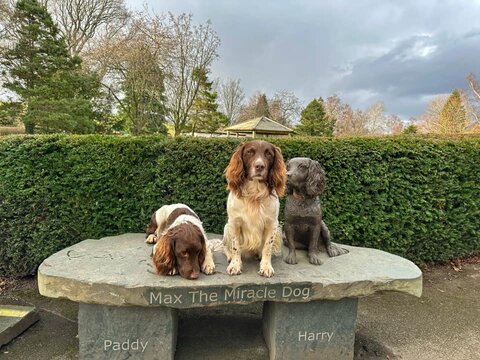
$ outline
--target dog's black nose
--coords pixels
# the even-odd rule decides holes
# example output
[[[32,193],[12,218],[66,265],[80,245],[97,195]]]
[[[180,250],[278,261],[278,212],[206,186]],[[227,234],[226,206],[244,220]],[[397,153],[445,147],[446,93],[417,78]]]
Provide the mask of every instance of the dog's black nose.
[[[265,165],[261,164],[256,164],[255,167],[256,170],[259,171],[263,171],[265,169]]]

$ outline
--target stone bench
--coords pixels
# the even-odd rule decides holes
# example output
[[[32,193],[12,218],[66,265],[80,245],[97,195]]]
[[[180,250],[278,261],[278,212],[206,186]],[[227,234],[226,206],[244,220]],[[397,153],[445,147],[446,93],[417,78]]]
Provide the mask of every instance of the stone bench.
[[[150,260],[151,246],[144,243],[144,234],[126,234],[97,240],[86,240],[52,255],[41,264],[38,271],[39,290],[42,295],[55,298],[66,298],[80,303],[78,320],[80,359],[173,359],[176,346],[177,330],[177,316],[179,309],[230,304],[246,304],[260,301],[264,303],[263,316],[263,334],[271,359],[352,359],[358,298],[380,291],[396,291],[420,296],[422,289],[422,273],[411,261],[379,250],[345,246],[350,252],[340,257],[330,258],[325,254],[323,266],[314,266],[308,263],[305,252],[297,251],[298,265],[288,265],[279,257],[272,259],[276,275],[270,279],[257,275],[258,261],[245,261],[242,275],[233,277],[226,274],[227,261],[223,253],[214,253],[217,273],[211,276],[201,275],[198,280],[190,281],[177,276],[171,277],[159,276],[154,273]]]

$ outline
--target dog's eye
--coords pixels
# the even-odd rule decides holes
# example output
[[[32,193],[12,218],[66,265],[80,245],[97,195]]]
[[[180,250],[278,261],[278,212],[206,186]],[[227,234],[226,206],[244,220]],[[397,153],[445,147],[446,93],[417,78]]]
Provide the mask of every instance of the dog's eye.
[[[273,157],[273,153],[271,151],[267,150],[265,153],[266,157],[270,158]]]
[[[189,256],[188,252],[185,251],[181,253],[181,256],[184,257],[188,257]]]
[[[248,155],[253,155],[255,151],[253,151],[255,150],[251,148],[247,150],[246,153]]]

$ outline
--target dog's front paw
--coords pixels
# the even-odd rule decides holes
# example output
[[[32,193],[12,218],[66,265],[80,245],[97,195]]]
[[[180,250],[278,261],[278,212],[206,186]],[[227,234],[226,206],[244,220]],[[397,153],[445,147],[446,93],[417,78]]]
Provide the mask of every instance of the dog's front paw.
[[[145,242],[151,244],[152,244],[156,243],[157,237],[153,234],[151,234],[146,238]]]
[[[202,272],[208,275],[213,274],[215,271],[215,264],[212,262],[214,261],[205,261],[202,266]]]
[[[172,275],[176,275],[177,273],[177,269],[173,268],[175,269],[170,270],[170,271],[166,274],[170,276]]]
[[[271,264],[269,263],[261,263],[260,265],[260,269],[258,272],[259,275],[270,278],[271,277],[274,275],[274,270]]]
[[[229,275],[237,275],[241,273],[241,264],[237,263],[239,262],[231,261],[229,265],[226,270]]]
[[[293,251],[289,251],[289,252],[285,259],[285,262],[289,264],[297,264],[296,255],[296,253],[294,249]]]
[[[308,252],[309,262],[314,265],[321,265],[322,263],[321,259],[320,258],[320,253],[316,252]]]
[[[338,246],[334,244],[329,244],[331,245],[327,247],[327,252],[330,257],[341,256],[339,255],[347,254],[349,251]]]

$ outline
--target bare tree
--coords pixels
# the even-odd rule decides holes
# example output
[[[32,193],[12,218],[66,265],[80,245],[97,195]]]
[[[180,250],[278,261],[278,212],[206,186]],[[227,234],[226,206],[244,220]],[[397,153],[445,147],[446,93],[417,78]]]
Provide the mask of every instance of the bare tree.
[[[467,115],[476,126],[480,125],[480,86],[477,81],[474,74],[470,73],[467,78],[467,81],[469,86],[470,94],[466,94],[462,91],[462,96],[465,100],[465,106],[467,111]]]
[[[417,125],[419,132],[424,133],[438,133],[438,121],[440,114],[444,107],[448,99],[448,95],[438,95],[431,100],[428,104],[423,114],[418,117],[416,126]]]
[[[386,122],[389,130],[388,134],[397,135],[402,133],[404,126],[403,122],[399,116],[394,114],[387,115]]]
[[[227,117],[230,124],[234,124],[237,120],[240,114],[245,97],[244,92],[240,84],[240,79],[236,79],[236,80],[228,78],[229,79],[219,80],[216,87],[217,89],[220,108],[220,111],[224,113]]]
[[[330,96],[325,100],[324,101],[324,107],[327,114],[329,116],[333,118],[337,121],[341,120],[342,114],[342,108],[347,104],[343,104],[341,100],[338,96],[338,95],[335,94]]]
[[[103,78],[103,84],[116,100],[118,105],[124,110],[123,94],[124,90],[118,85],[123,83],[129,75],[128,69],[132,67],[132,57],[137,57],[137,66],[141,57],[141,51],[147,50],[157,62],[155,68],[162,72],[165,89],[164,95],[165,101],[166,119],[174,125],[175,136],[179,135],[189,120],[193,103],[199,89],[199,83],[194,75],[195,71],[199,69],[207,70],[217,55],[216,49],[219,45],[219,39],[209,22],[199,25],[193,24],[191,15],[182,14],[176,17],[172,14],[160,15],[144,11],[134,14],[128,27],[113,38],[106,36],[97,45],[94,50],[88,53],[88,57]],[[142,71],[137,71],[137,76],[143,77]],[[148,71],[143,75],[150,76]],[[136,56],[137,48],[140,53]]]
[[[354,112],[349,104],[341,104],[341,106],[335,114],[336,115],[331,115],[336,119],[335,124],[334,135],[347,135],[350,133],[350,129],[353,129],[355,121],[354,118]],[[329,114],[328,112],[327,110],[327,114]]]
[[[353,113],[352,120],[351,118],[350,128],[347,127],[347,131],[346,134],[349,135],[360,136],[369,134],[368,125],[369,120],[369,116],[367,112],[360,109],[356,109]]]
[[[334,134],[338,136],[352,136],[367,135],[369,132],[368,128],[369,118],[368,112],[358,109],[354,111],[349,104],[343,103],[339,96],[335,94],[327,98],[324,102],[324,104],[327,115],[335,119],[335,127]]]
[[[259,99],[262,94],[259,90],[254,95],[250,96],[244,103],[241,108],[239,115],[236,122],[241,122],[252,119],[256,117],[257,117],[256,112],[257,103],[259,102]]]
[[[0,50],[5,48],[15,37],[16,31],[16,23],[12,19],[12,15],[13,15],[16,2],[15,0],[0,0]]]
[[[164,79],[165,75],[164,71],[167,54],[170,50],[171,43],[167,26],[160,18],[150,19],[145,17],[141,14],[136,14],[132,19],[128,27],[114,37],[104,36],[87,54],[88,60],[92,68],[96,70],[102,80],[102,85],[106,92],[105,100],[113,99],[114,108],[122,112],[127,117],[129,126],[133,134],[139,134],[145,132],[162,132],[164,128]]]
[[[479,118],[480,112],[479,113],[480,103],[476,99],[474,94],[470,91],[462,89],[458,90],[466,115],[467,125],[467,132],[468,128],[472,128],[480,124]]]
[[[343,103],[337,95],[334,95],[327,98],[328,99],[324,102],[327,114],[336,120],[335,131],[335,135],[348,135],[352,136],[367,135],[378,135],[392,132],[391,131],[390,123],[393,119],[385,114],[384,104],[380,102],[375,103],[365,110],[357,109],[354,112],[349,104]]]
[[[477,126],[478,122],[474,116],[467,116],[474,114],[474,109],[472,109],[469,98],[465,92],[454,90],[451,95],[445,94],[434,97],[428,104],[423,114],[418,118],[417,123],[418,128],[421,133],[433,133],[442,134],[461,133],[473,131],[478,128]],[[451,103],[449,105],[449,98]],[[451,97],[455,94],[454,98]]]
[[[271,117],[270,108],[270,103],[265,93],[261,92],[262,91],[258,91],[249,98],[244,104],[241,109],[237,122],[241,122],[253,119],[258,117],[265,116],[269,118]]]
[[[388,130],[388,125],[385,113],[385,108],[383,102],[376,102],[366,110],[367,121],[365,125],[368,133],[374,135],[378,135],[388,133],[389,129]]]
[[[173,45],[165,68],[166,72],[165,86],[166,90],[167,106],[167,115],[169,120],[174,126],[175,136],[179,135],[187,123],[192,105],[199,89],[199,83],[193,76],[195,69],[201,69],[208,70],[213,61],[218,57],[217,50],[220,40],[209,21],[205,24],[195,25],[192,22],[192,15],[182,14],[177,17],[169,13],[167,29]]]
[[[46,7],[59,27],[62,34],[65,38],[71,55],[77,55],[82,54],[89,43],[94,39],[107,36],[112,37],[125,28],[130,16],[125,4],[125,0],[39,0],[40,3]],[[14,41],[16,32],[16,23],[11,18],[15,6],[16,0],[0,0],[0,37],[3,43]]]
[[[303,108],[303,104],[298,97],[295,96],[293,92],[286,90],[278,90],[274,95],[269,101],[269,108],[272,119],[273,120],[287,126],[293,126],[293,124],[299,120],[301,112]]]
[[[3,53],[6,49],[8,45],[8,30],[10,22],[11,12],[11,8],[8,0],[0,0],[0,59]],[[6,92],[3,87],[3,83],[5,79],[4,70],[0,63],[0,96]]]
[[[69,51],[71,55],[78,55],[82,53],[90,40],[101,35],[113,36],[119,31],[123,29],[130,16],[125,4],[125,0],[43,0],[43,2],[48,8],[59,25],[60,29],[65,37]]]
[[[333,94],[324,101],[325,108],[327,114],[336,120],[335,127],[335,135],[340,136],[344,135],[351,136],[376,135],[387,134],[399,134],[403,129],[403,123],[399,116],[392,114],[386,114],[383,102],[376,102],[365,110],[357,109],[354,112],[349,104],[343,103],[339,96]]]
[[[286,90],[279,90],[274,94],[272,98],[267,98],[265,93],[258,91],[247,100],[242,107],[238,119],[239,122],[266,115],[273,120],[287,126],[292,126],[299,120],[300,114],[303,108],[303,104],[299,98],[295,96],[293,92]]]
[[[365,126],[369,135],[396,134],[402,133],[403,128],[403,123],[401,119],[398,115],[392,114],[386,114],[383,102],[378,102],[370,106],[366,111],[367,121]]]
[[[9,15],[10,11],[10,6],[8,0],[0,0],[0,19],[4,19]]]
[[[474,74],[472,73],[470,73],[467,78],[469,85],[469,86],[471,90],[474,94],[477,100],[480,101],[480,86],[477,81]]]
[[[350,128],[353,121],[353,112],[351,106],[343,102],[338,95],[334,94],[335,95],[330,96],[324,101],[324,105],[326,113],[329,117],[335,120],[335,124],[334,135],[344,135],[348,134]]]

